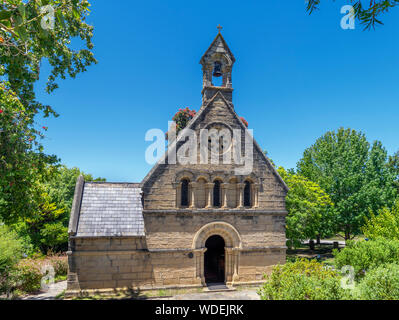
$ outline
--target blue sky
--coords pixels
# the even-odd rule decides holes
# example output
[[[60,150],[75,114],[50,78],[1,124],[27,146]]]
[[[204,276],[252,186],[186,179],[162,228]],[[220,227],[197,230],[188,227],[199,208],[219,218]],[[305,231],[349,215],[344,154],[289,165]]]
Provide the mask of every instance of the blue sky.
[[[140,182],[151,168],[145,161],[145,151],[149,144],[144,139],[146,131],[152,128],[167,129],[167,124],[178,108],[187,106],[198,110],[201,104],[202,74],[199,60],[216,35],[218,23],[223,26],[223,35],[236,58],[233,74],[234,103],[237,113],[248,121],[260,146],[268,151],[275,163],[288,168],[295,167],[304,150],[325,132],[343,126],[363,131],[370,141],[380,140],[391,154],[399,149],[399,89],[399,9],[394,9],[383,18],[385,25],[373,31],[362,31],[363,27],[356,23],[356,30],[342,30],[340,8],[350,1],[325,1],[320,10],[309,16],[305,10],[305,1],[150,1],[117,1],[113,2],[93,1],[92,13],[88,21],[95,26],[94,52],[99,63],[77,78],[60,81],[60,88],[48,96],[43,90],[48,71],[45,65],[36,89],[39,101],[52,105],[61,116],[56,119],[44,119],[39,123],[49,127],[44,143],[46,152],[59,156],[64,164],[81,168],[85,172],[114,181]]]

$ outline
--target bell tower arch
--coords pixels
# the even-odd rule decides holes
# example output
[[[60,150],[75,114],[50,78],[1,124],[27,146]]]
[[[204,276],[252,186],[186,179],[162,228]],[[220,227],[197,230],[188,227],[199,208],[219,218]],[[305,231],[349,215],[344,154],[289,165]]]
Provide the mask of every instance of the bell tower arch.
[[[235,62],[235,59],[221,33],[222,27],[218,26],[219,32],[208,49],[202,57],[199,63],[202,65],[203,77],[203,88],[202,92],[203,98],[203,104],[210,100],[219,90],[228,101],[232,102],[232,94],[233,90],[232,85],[232,69]],[[221,77],[221,84],[217,85],[216,80]]]

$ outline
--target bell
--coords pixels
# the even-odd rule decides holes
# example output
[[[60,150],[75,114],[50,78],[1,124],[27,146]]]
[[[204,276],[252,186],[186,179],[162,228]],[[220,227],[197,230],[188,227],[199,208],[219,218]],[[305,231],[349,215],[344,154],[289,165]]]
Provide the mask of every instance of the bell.
[[[223,75],[221,70],[222,66],[220,62],[216,61],[214,67],[213,76],[215,77],[219,77]]]

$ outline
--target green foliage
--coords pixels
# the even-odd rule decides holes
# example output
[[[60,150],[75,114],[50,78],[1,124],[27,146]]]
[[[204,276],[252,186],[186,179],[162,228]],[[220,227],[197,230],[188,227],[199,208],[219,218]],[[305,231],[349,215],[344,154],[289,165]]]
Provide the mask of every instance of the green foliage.
[[[39,78],[41,64],[44,59],[50,64],[51,69],[47,84],[47,92],[51,92],[58,86],[56,82],[58,78],[65,79],[67,75],[74,77],[79,73],[85,71],[87,66],[96,62],[91,51],[94,46],[91,42],[93,27],[85,23],[88,14],[90,3],[86,0],[9,0],[0,2],[0,192],[0,218],[7,224],[14,223],[38,211],[42,192],[40,186],[47,178],[47,166],[58,162],[57,157],[45,155],[39,141],[47,127],[37,130],[34,118],[39,115],[44,118],[50,115],[57,115],[51,107],[38,102],[35,97],[34,84]],[[53,28],[48,28],[48,11],[41,12],[42,6],[50,6],[54,11],[56,20]],[[74,39],[74,46],[70,44]],[[79,39],[84,44],[79,44]]]
[[[189,106],[184,109],[180,108],[178,112],[174,115],[172,119],[175,123],[175,127],[171,126],[166,134],[166,139],[169,140],[169,137],[173,137],[174,136],[176,138],[180,131],[184,129],[192,118],[196,115],[196,111],[194,110],[189,109]]]
[[[39,290],[41,286],[41,280],[43,275],[39,266],[35,264],[33,260],[26,259],[21,261],[9,274],[10,279],[14,290],[18,290],[22,292],[27,293],[34,292]]]
[[[21,260],[19,263],[10,268],[9,272],[0,277],[0,294],[6,293],[15,295],[34,292],[40,289],[41,285],[41,281],[44,275],[44,272],[49,270],[49,266],[54,267],[54,272],[55,280],[60,279],[65,279],[68,271],[68,267],[67,256],[63,255],[54,255],[44,256],[38,255],[35,257]]]
[[[286,198],[286,206],[288,213],[286,220],[286,235],[289,240],[288,244],[293,243],[295,246],[300,244],[301,241],[307,239],[314,239],[317,235],[326,236],[331,228],[331,220],[328,214],[328,210],[333,204],[329,196],[321,189],[319,185],[300,175],[287,172],[282,166],[277,171],[290,189]]]
[[[298,173],[315,182],[329,194],[334,205],[333,215],[336,232],[344,232],[346,241],[354,234],[358,234],[362,225],[370,210],[376,211],[382,207],[392,205],[397,195],[397,191],[393,186],[394,178],[391,171],[387,168],[387,153],[380,142],[376,141],[371,147],[363,133],[354,130],[341,128],[336,132],[328,132],[320,138],[309,148],[305,150],[302,158],[298,164]]]
[[[267,282],[260,288],[258,292],[262,300],[336,300],[343,299],[346,294],[340,285],[340,276],[334,271],[325,267],[324,265],[313,260],[297,260],[296,262],[288,263],[282,266],[280,265],[274,267],[271,275],[265,277]]]
[[[358,289],[359,294],[358,298],[364,300],[399,300],[399,264],[395,263],[380,266],[367,272],[364,278],[360,283]]]
[[[184,109],[179,109],[179,110],[174,116],[172,119],[176,124],[176,133],[178,134],[180,130],[184,129],[187,125],[190,120],[196,115],[196,111],[195,110],[191,110],[187,107]]]
[[[93,178],[92,174],[87,174],[83,172],[78,168],[68,168],[63,165],[55,168],[53,175],[45,184],[45,188],[51,200],[49,201],[56,203],[58,208],[63,209],[69,214],[71,210],[76,182],[79,176],[83,174],[85,181],[106,181],[102,178]],[[69,215],[68,218],[69,221]]]
[[[394,185],[399,192],[399,151],[393,155],[389,156],[389,158],[387,166],[390,171],[394,177]]]
[[[67,249],[68,236],[67,232],[68,214],[65,214],[65,209],[58,209],[55,203],[50,203],[50,199],[48,195],[44,193],[40,204],[38,210],[33,213],[30,217],[23,219],[12,227],[23,237],[29,239],[27,240],[44,253],[48,251],[58,251]]]
[[[91,40],[94,28],[85,22],[89,12],[90,3],[86,0],[7,0],[0,3],[0,36],[2,40],[0,44],[0,63],[4,68],[3,72],[11,84],[11,87],[24,102],[25,106],[32,110],[43,110],[46,116],[54,112],[50,106],[45,106],[35,101],[35,96],[33,84],[39,77],[41,60],[46,59],[52,67],[47,85],[47,91],[50,92],[57,88],[56,78],[66,79],[66,73],[73,78],[79,73],[86,71],[86,67],[96,62],[91,51],[93,47]],[[48,23],[51,9],[53,9],[55,18],[54,26]],[[82,42],[72,47],[71,40],[78,39]],[[50,6],[49,10],[41,12],[42,6]]]
[[[15,265],[22,257],[24,250],[23,245],[20,239],[18,239],[17,234],[4,225],[0,225],[0,275],[4,273],[9,269]]]
[[[351,265],[354,269],[356,278],[360,278],[368,271],[381,265],[389,263],[399,263],[399,241],[386,239],[376,239],[378,240],[362,241],[348,241],[347,246],[340,251],[334,250],[334,258],[336,268],[341,268],[346,265]]]
[[[372,212],[370,213],[371,217],[366,222],[362,229],[363,234],[370,239],[375,239],[382,238],[399,240],[399,200],[397,200],[392,208],[393,209],[385,208],[378,211],[378,215],[374,215]]]
[[[353,3],[354,15],[365,27],[365,31],[367,29],[375,28],[375,24],[383,24],[379,17],[391,9],[399,4],[399,0],[370,0],[368,3],[366,0],[366,5],[360,0],[350,0],[351,5]],[[307,10],[310,14],[316,9],[318,9],[321,0],[309,0],[307,3]]]
[[[62,276],[66,276],[68,272],[68,261],[67,256],[51,256],[49,259],[52,266],[53,266],[56,278],[57,277]]]
[[[68,229],[69,217],[77,178],[82,174],[86,181],[106,181],[101,178],[94,179],[92,175],[83,173],[77,168],[70,169],[64,166],[48,166],[45,171],[47,176],[46,181],[35,186],[37,192],[41,192],[37,200],[37,208],[29,216],[20,218],[18,222],[11,225],[26,243],[31,243],[34,250],[29,250],[31,254],[35,249],[40,251],[45,254],[49,251],[56,252],[67,250],[68,238]]]
[[[25,108],[15,93],[8,88],[6,84],[0,82],[0,195],[0,219],[7,223],[14,222],[21,216],[28,216],[37,209],[37,202],[40,197],[40,193],[36,190],[37,183],[45,178],[45,169],[48,163],[54,163],[57,158],[46,156],[43,152],[42,146],[38,143],[37,139],[42,137],[42,133],[34,128],[34,123],[33,119],[34,113]]]

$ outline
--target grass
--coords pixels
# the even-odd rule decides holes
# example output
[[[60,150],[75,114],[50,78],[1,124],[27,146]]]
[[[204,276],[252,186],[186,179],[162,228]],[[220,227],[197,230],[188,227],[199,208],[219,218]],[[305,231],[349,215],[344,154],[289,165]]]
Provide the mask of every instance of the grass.
[[[57,275],[54,280],[57,284],[57,282],[66,281],[67,279],[67,275]]]
[[[67,290],[63,290],[62,292],[55,296],[55,300],[63,300],[65,296],[65,291]]]

